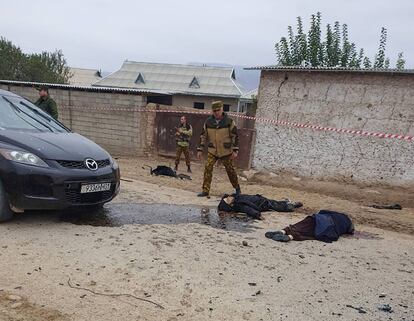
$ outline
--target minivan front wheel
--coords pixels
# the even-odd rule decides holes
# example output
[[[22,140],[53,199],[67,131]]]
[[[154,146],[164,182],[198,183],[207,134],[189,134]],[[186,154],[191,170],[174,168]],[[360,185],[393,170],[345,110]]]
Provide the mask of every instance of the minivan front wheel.
[[[11,219],[13,217],[13,213],[10,207],[10,206],[6,192],[1,181],[0,182],[0,222],[6,221]]]

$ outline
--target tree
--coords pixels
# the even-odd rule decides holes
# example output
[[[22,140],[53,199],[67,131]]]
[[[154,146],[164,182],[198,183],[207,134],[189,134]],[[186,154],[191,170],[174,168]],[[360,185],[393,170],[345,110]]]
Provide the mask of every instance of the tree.
[[[14,45],[9,41],[4,38],[0,38],[0,79],[29,81],[53,83],[67,83],[71,75],[62,51],[58,50],[52,53],[46,51],[39,54],[26,54],[22,52],[20,48]]]
[[[257,108],[258,99],[257,95],[252,95],[251,98],[252,98],[252,102],[248,110],[247,111],[247,116],[255,117],[256,116]]]
[[[333,25],[329,24],[326,25],[326,33],[323,39],[321,32],[321,26],[322,16],[320,12],[311,15],[310,26],[307,35],[304,31],[301,17],[297,17],[297,34],[295,35],[292,27],[288,25],[288,37],[282,37],[280,41],[275,46],[277,56],[278,64],[282,66],[342,67],[357,68],[374,68],[383,69],[389,68],[390,60],[386,57],[385,53],[387,38],[387,30],[383,27],[381,30],[380,42],[378,51],[373,60],[373,62],[366,56],[363,48],[358,49],[355,43],[349,40],[348,24],[340,24],[337,20]],[[405,61],[400,53],[402,58],[397,60],[396,68],[403,69],[405,65]]]
[[[13,80],[20,79],[22,75],[21,76],[21,71],[23,67],[24,61],[24,55],[21,50],[10,42],[3,38],[0,38],[0,79],[8,79]]]
[[[378,50],[378,52],[375,57],[375,61],[373,67],[376,68],[385,68],[385,63],[387,58],[385,57],[385,53],[387,38],[387,31],[383,26],[381,30],[380,42]]]
[[[320,27],[321,19],[321,13],[319,12],[315,15],[311,15],[311,25],[308,34],[308,61],[311,66],[319,66],[323,58],[323,47],[321,44],[321,31]]]
[[[398,55],[397,61],[396,64],[396,69],[401,70],[403,70],[405,67],[405,59],[403,58],[403,54],[401,51]]]

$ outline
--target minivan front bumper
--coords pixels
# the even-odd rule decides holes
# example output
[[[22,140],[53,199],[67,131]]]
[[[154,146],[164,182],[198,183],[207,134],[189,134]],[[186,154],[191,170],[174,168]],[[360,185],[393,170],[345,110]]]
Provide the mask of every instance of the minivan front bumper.
[[[11,204],[15,208],[25,210],[50,209],[62,209],[66,208],[102,204],[110,201],[119,193],[120,183],[120,175],[118,167],[114,168],[112,164],[94,171],[86,169],[78,169],[66,168],[52,161],[48,161],[51,167],[45,168],[21,164],[3,159],[0,162],[0,172],[2,181]],[[90,183],[110,183],[112,188],[108,191],[81,194],[81,185]]]

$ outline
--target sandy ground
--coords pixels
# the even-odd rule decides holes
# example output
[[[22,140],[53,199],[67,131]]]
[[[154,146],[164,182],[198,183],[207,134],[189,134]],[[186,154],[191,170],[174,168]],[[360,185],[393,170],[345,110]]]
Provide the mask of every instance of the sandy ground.
[[[247,221],[243,231],[219,229],[199,223],[177,224],[126,225],[118,227],[105,227],[72,224],[60,221],[60,213],[25,213],[0,226],[0,320],[252,320],[414,320],[414,286],[413,209],[408,208],[401,211],[376,210],[363,205],[373,199],[360,197],[357,201],[284,187],[266,186],[255,181],[243,183],[244,192],[260,193],[277,198],[287,197],[303,201],[306,205],[298,214],[266,213],[264,221]],[[175,179],[150,177],[141,167],[143,163],[155,164],[161,160],[120,160],[123,175],[122,190],[114,204],[149,203],[163,203],[202,207],[216,206],[218,198],[200,199],[193,196],[200,186],[200,166],[194,166],[194,181],[180,181]],[[349,212],[357,222],[356,227],[359,233],[356,237],[341,238],[338,242],[327,244],[315,241],[279,243],[264,238],[264,232],[296,222],[318,208],[330,208]],[[229,183],[215,175],[213,194],[218,195],[231,189]],[[394,312],[385,312],[378,309],[380,304],[389,304]],[[374,189],[379,193],[387,193],[383,190]]]
[[[401,232],[414,235],[414,187],[407,189],[388,188],[379,186],[372,186],[364,187],[336,182],[337,183],[316,181],[280,174],[258,174],[247,180],[240,176],[240,183],[242,187],[242,192],[248,194],[261,194],[267,197],[277,199],[287,198],[303,202],[306,207],[300,212],[313,213],[321,209],[330,209],[347,213],[358,223],[371,225],[379,228]],[[142,169],[143,165],[148,165],[154,167],[159,164],[174,167],[174,160],[166,158],[150,159],[118,159],[121,165],[123,177],[151,183],[161,186],[173,187],[193,192],[185,202],[185,204],[194,204],[200,201],[193,195],[201,191],[203,167],[200,163],[193,164],[192,181],[180,180],[163,177],[150,176],[148,168]],[[217,197],[233,191],[223,168],[218,166],[214,171],[211,195]],[[379,210],[368,206],[374,204],[393,204],[397,203],[403,205],[403,210]],[[179,172],[186,173],[184,163],[179,166]]]

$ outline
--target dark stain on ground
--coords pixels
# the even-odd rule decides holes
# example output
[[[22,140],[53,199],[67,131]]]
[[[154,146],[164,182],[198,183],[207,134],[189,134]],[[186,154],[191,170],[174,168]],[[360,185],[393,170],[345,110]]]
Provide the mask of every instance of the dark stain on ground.
[[[370,240],[379,240],[384,239],[377,234],[365,231],[355,231],[354,234],[350,235],[344,235],[344,237],[351,238],[361,239]]]
[[[216,208],[197,207],[182,205],[158,204],[122,203],[106,204],[102,209],[96,210],[72,211],[64,213],[60,219],[63,221],[79,225],[104,226],[113,227],[131,224],[143,224],[147,225],[154,224],[175,224],[198,223],[221,229],[244,232],[259,228],[251,224],[255,221],[242,214],[224,213],[218,213]]]

